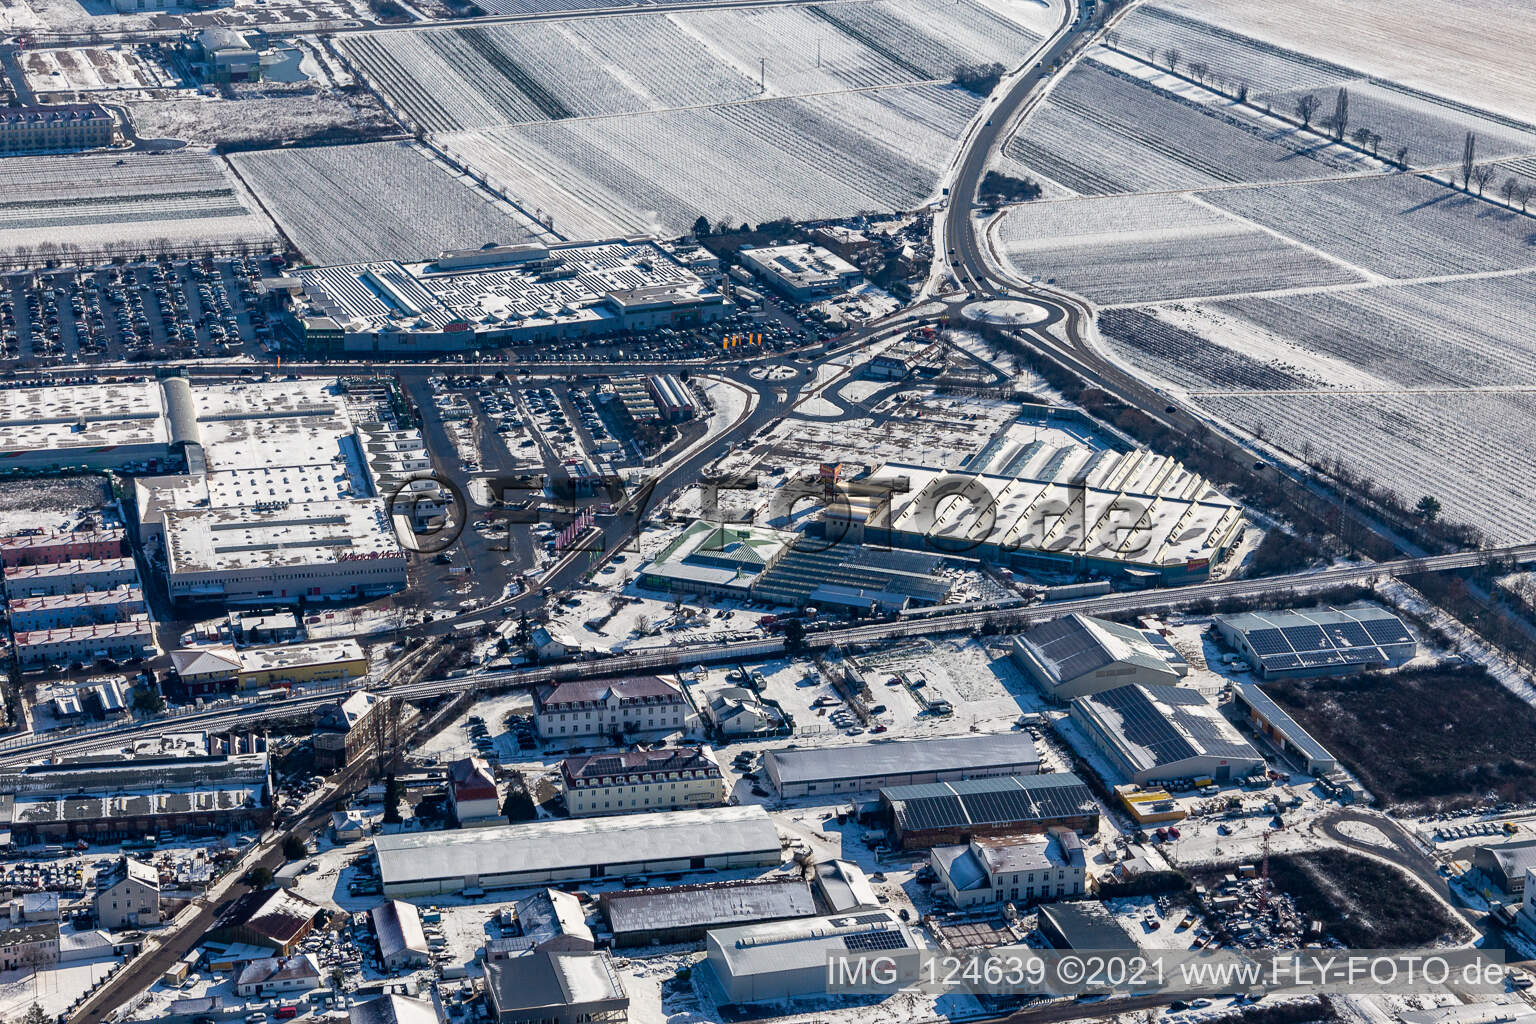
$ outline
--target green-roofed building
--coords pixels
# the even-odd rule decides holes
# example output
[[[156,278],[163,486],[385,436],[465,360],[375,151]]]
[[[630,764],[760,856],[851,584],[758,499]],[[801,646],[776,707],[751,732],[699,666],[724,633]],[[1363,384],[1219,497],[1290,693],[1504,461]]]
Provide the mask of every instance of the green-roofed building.
[[[753,586],[761,575],[775,565],[790,549],[797,534],[744,524],[721,524],[698,520],[689,526],[655,558],[640,568],[638,582],[641,586],[665,591],[748,601]]]

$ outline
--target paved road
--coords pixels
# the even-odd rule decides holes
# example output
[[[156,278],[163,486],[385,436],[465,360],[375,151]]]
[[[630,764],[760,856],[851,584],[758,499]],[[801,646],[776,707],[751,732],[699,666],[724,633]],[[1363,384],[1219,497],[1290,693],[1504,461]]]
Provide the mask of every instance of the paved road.
[[[1465,906],[1437,870],[1438,866],[1425,852],[1405,827],[1381,813],[1348,808],[1328,814],[1316,823],[1316,828],[1331,840],[1361,852],[1387,860],[1415,877],[1452,907],[1475,930],[1482,930],[1486,913]],[[1368,825],[1381,831],[1393,845],[1389,848],[1355,839],[1340,831],[1339,826],[1347,822]]]

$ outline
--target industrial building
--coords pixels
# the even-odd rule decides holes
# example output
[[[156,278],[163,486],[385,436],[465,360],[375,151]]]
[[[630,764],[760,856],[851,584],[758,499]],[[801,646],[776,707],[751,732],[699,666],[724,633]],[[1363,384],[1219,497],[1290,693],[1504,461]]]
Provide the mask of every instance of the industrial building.
[[[1400,618],[1381,607],[1363,602],[1339,608],[1250,612],[1215,616],[1215,625],[1222,638],[1243,654],[1263,679],[1303,678],[1347,674],[1370,668],[1399,667],[1417,655],[1417,643]]]
[[[710,747],[683,746],[579,756],[563,759],[559,770],[568,813],[573,817],[694,808],[722,804],[725,797],[724,776]]]
[[[1536,838],[1495,845],[1481,845],[1474,849],[1471,866],[1512,900],[1526,897],[1525,876],[1528,871],[1536,868]]]
[[[864,743],[851,746],[771,750],[764,755],[764,773],[782,798],[829,797],[872,792],[900,786],[1000,776],[1033,774],[1039,771],[1040,757],[1030,736],[1017,732],[1004,735],[983,735]]]
[[[379,949],[381,962],[388,969],[397,971],[417,967],[429,966],[431,962],[430,949],[426,940],[419,912],[414,905],[391,898],[370,910],[370,918]]]
[[[110,385],[84,384],[0,389],[0,458],[5,466],[16,469],[102,469],[154,463],[167,457],[171,440],[163,393],[159,381],[119,381]]]
[[[935,605],[941,603],[951,590],[951,580],[937,572],[941,557],[926,551],[882,550],[822,538],[796,544],[758,579],[752,590],[753,601],[798,609],[809,607],[871,613],[899,612],[911,605]]]
[[[599,901],[616,946],[637,946],[701,941],[709,929],[813,916],[817,910],[808,885],[799,878],[772,878],[610,891],[600,894]]]
[[[4,586],[7,599],[13,601],[21,598],[51,596],[118,589],[139,585],[139,577],[133,558],[116,557],[105,559],[80,559],[63,562],[15,566],[4,569]]]
[[[864,277],[859,268],[820,246],[807,244],[786,245],[741,249],[740,256],[742,263],[780,293],[796,301],[805,302],[846,291],[860,283]]]
[[[880,901],[864,871],[852,861],[840,859],[820,861],[814,865],[813,875],[816,891],[828,914],[848,913],[863,908],[879,908]]]
[[[405,586],[406,553],[364,454],[362,439],[335,381],[315,378],[193,386],[180,377],[160,382],[170,446],[182,456],[187,471],[173,475],[137,478],[134,483],[142,546],[166,574],[170,596],[177,602],[257,603],[268,606],[386,594]]]
[[[234,900],[219,916],[207,936],[214,941],[258,946],[272,950],[281,957],[293,954],[324,912],[320,906],[287,889],[252,890]]]
[[[0,538],[0,565],[7,568],[21,565],[54,564],[73,560],[118,558],[128,554],[125,531],[120,528],[102,528],[72,531],[38,531]]]
[[[14,632],[14,645],[18,663],[24,667],[54,664],[64,666],[74,663],[89,665],[99,661],[123,662],[154,655],[155,651],[152,626],[147,616],[138,615],[123,621]]]
[[[266,284],[291,296],[290,314],[309,355],[321,357],[372,353],[461,351],[672,326],[694,326],[717,321],[732,310],[725,297],[650,238],[616,238],[548,245],[530,243],[445,252],[430,262],[409,264],[387,261],[305,269],[295,277]]]
[[[1091,901],[1072,901],[1051,904],[1040,907],[1037,917],[1037,926],[1041,934],[1053,949],[1084,951],[1135,951],[1138,947],[1131,937],[1102,903]]]
[[[109,147],[116,141],[116,122],[111,112],[103,106],[91,103],[10,107],[0,107],[0,154],[36,153],[69,150],[95,149]]]
[[[142,589],[134,584],[119,589],[22,598],[12,601],[9,606],[10,625],[13,632],[25,632],[91,624],[124,622],[147,613]]]
[[[636,732],[670,731],[683,728],[690,707],[678,685],[654,676],[644,676],[611,681],[597,680],[577,680],[541,687],[534,692],[534,719],[536,731],[543,739],[570,739],[579,737],[620,736]]]
[[[711,930],[707,935],[707,959],[727,1003],[738,1004],[820,997],[827,995],[829,958],[834,954],[882,953],[921,948],[909,928],[889,910],[877,909],[847,914]]]
[[[673,374],[653,374],[647,377],[647,384],[662,420],[666,422],[681,422],[693,419],[698,414],[698,403],[689,385]]]
[[[1130,684],[1073,700],[1069,715],[1095,748],[1123,778],[1139,785],[1183,779],[1223,782],[1239,781],[1266,767],[1264,759],[1202,694],[1190,689],[1165,686],[1152,687]]]
[[[639,568],[637,583],[644,587],[675,593],[716,597],[728,600],[750,600],[758,580],[789,552],[797,537],[795,533],[742,524],[720,524],[699,520],[692,523],[657,555]]]
[[[262,689],[291,686],[320,681],[344,681],[367,676],[368,660],[357,640],[347,639],[247,648],[238,652],[240,663],[238,685],[244,689]]]
[[[771,821],[762,807],[754,805],[582,819],[555,819],[512,825],[441,832],[390,834],[374,840],[385,896],[406,897],[449,893],[467,888],[494,889],[545,884],[564,880],[612,878],[662,873],[773,866],[780,863],[782,844]]]
[[[1337,760],[1322,744],[1313,737],[1255,683],[1238,680],[1234,687],[1234,705],[1244,712],[1248,722],[1255,732],[1265,737],[1286,756],[1293,759],[1309,774],[1318,775],[1333,771],[1337,766]]]
[[[921,370],[937,373],[942,367],[942,344],[931,328],[924,328],[889,345],[866,362],[862,372],[864,376],[874,379],[895,380],[904,379]]]
[[[162,831],[209,833],[239,830],[259,830],[272,822],[270,770],[265,752],[177,757],[142,757],[36,765],[0,772],[0,804],[0,829],[8,828],[14,841],[25,843],[81,838],[104,843],[115,838],[139,838]]]
[[[318,379],[191,384],[183,377],[155,380],[18,388],[0,392],[0,456],[9,467],[24,469],[181,469],[173,474],[133,478],[141,540],[151,563],[165,572],[171,597],[181,603],[211,600],[270,604],[386,594],[404,586],[406,556],[363,451],[361,440],[335,382]],[[137,581],[133,578],[97,578],[111,562],[95,561],[49,572],[40,567],[7,569],[7,593],[12,597],[106,589]]]
[[[1135,627],[1075,613],[1040,624],[1011,641],[1011,659],[1047,697],[1062,702],[1125,684],[1175,685],[1189,672],[1183,660],[1171,664],[1143,631]]]
[[[1145,451],[1096,450],[1079,444],[1055,446],[1037,440],[1003,466],[1007,473],[984,473],[890,462],[863,479],[844,483],[846,498],[829,504],[823,516],[827,536],[851,542],[960,555],[1026,571],[1121,578],[1147,584],[1171,585],[1207,579],[1211,564],[1224,558],[1238,537],[1244,520],[1239,506],[1175,460]]]
[[[1076,775],[1067,771],[1043,774],[975,779],[881,789],[878,812],[890,830],[892,844],[901,849],[921,849],[937,845],[962,843],[977,837],[1042,833],[1056,826],[1087,834],[1097,832],[1100,808],[1090,788]]]
[[[1076,833],[1062,828],[1042,836],[1022,836],[973,839],[966,845],[934,847],[930,852],[930,865],[953,904],[961,909],[1007,901],[1021,905],[1079,896],[1085,892],[1086,864],[1082,844]]]
[[[623,1024],[628,1018],[629,999],[606,951],[567,951],[533,950],[518,956],[485,964],[485,984],[493,1024]]]
[[[242,966],[236,976],[234,988],[238,996],[260,999],[295,995],[319,988],[324,982],[318,962],[312,952],[251,960]]]
[[[596,938],[587,924],[580,898],[572,893],[552,888],[544,888],[516,902],[513,910],[519,934],[512,937],[504,937],[487,947],[487,959],[497,959],[534,949],[569,951],[590,950],[596,947]]]

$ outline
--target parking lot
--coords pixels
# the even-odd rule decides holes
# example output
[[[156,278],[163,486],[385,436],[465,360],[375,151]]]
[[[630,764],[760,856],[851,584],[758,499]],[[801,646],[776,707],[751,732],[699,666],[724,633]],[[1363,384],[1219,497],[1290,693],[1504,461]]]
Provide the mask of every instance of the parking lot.
[[[231,258],[143,262],[85,270],[70,268],[7,274],[0,290],[0,359],[24,366],[48,366],[89,361],[148,361],[258,353],[272,334],[266,315],[255,308],[254,282],[264,270],[255,259]]]

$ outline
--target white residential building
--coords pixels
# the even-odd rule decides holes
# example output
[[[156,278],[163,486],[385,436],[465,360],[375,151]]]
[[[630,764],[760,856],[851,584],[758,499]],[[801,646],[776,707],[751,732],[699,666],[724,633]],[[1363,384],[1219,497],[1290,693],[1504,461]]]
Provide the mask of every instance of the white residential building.
[[[123,855],[110,872],[98,879],[94,906],[99,927],[109,930],[144,927],[160,923],[160,882],[158,873],[152,866]]]
[[[579,737],[616,736],[637,732],[673,731],[684,728],[689,706],[679,686],[658,677],[646,676],[613,681],[583,680],[555,684],[541,688],[535,695],[535,728],[544,739],[570,739]]]
[[[561,763],[561,775],[568,811],[572,817],[701,807],[722,804],[725,796],[724,777],[712,751],[708,746],[667,748],[567,758]]]
[[[929,861],[950,899],[960,908],[1003,902],[1026,904],[1081,895],[1085,891],[1086,873],[1084,853],[1078,836],[1069,830],[1057,829],[1047,836],[973,838],[968,845],[934,847]]]

